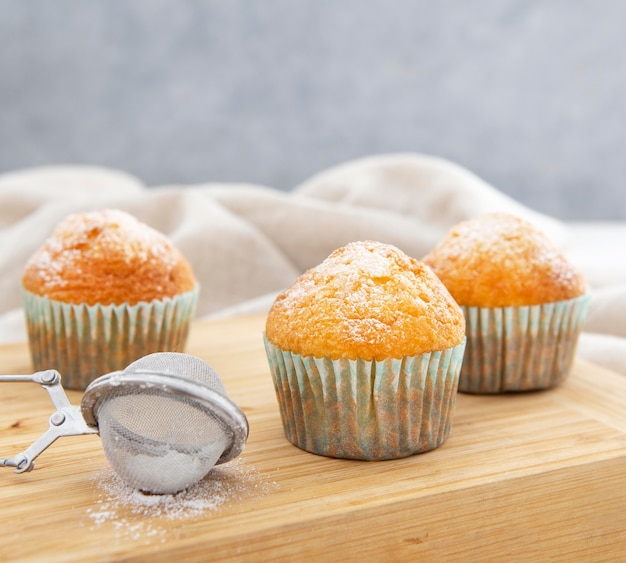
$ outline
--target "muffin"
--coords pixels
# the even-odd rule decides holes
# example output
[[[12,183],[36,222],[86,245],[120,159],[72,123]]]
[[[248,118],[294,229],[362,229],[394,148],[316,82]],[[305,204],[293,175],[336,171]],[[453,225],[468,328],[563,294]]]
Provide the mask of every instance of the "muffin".
[[[459,383],[459,391],[475,393],[500,393],[510,391],[525,391],[551,388],[561,383],[569,373],[589,302],[586,281],[547,236],[527,221],[507,213],[489,213],[461,223],[452,228],[436,248],[423,258],[442,281],[463,310],[467,326],[467,345]]]
[[[22,280],[22,293],[32,359],[35,370],[56,369],[62,374],[64,386],[73,389],[83,389],[94,379],[102,374],[121,369],[142,356],[159,351],[182,351],[185,345],[199,290],[194,274],[187,260],[166,237],[123,211],[107,209],[100,211],[73,214],[64,219],[25,265]]]
[[[285,434],[289,441],[304,450],[324,456],[364,460],[379,460],[399,458],[434,449],[445,441],[450,431],[465,341],[463,312],[430,269],[393,246],[374,241],[353,242],[334,251],[327,259],[298,278],[293,285],[277,297],[267,316],[264,340]]]

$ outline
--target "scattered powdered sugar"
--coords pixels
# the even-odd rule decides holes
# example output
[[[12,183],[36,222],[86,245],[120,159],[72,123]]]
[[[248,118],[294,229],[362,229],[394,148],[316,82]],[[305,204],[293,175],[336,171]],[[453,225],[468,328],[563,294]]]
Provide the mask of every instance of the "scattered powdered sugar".
[[[278,487],[276,483],[264,481],[261,475],[255,468],[245,465],[240,458],[225,465],[213,468],[204,479],[185,490],[175,494],[166,494],[162,495],[146,494],[125,484],[120,477],[109,468],[104,469],[95,476],[94,480],[100,492],[95,507],[87,510],[87,514],[92,521],[94,527],[110,523],[117,531],[119,536],[126,536],[133,539],[148,538],[166,533],[168,527],[160,526],[161,520],[182,521],[197,517],[208,512],[214,512],[227,503],[244,501],[268,494]]]

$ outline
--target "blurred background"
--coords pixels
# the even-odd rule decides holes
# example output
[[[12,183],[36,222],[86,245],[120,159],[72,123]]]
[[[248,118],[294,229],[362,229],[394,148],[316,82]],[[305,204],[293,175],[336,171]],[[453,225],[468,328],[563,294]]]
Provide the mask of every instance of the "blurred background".
[[[440,156],[458,163],[526,205],[566,220],[626,219],[625,159],[626,131],[626,2],[581,0],[443,0],[230,0],[0,0],[0,173],[35,166],[55,164],[91,164],[125,170],[151,185],[216,181],[251,182],[287,191],[317,172],[348,160],[379,153],[418,152]]]

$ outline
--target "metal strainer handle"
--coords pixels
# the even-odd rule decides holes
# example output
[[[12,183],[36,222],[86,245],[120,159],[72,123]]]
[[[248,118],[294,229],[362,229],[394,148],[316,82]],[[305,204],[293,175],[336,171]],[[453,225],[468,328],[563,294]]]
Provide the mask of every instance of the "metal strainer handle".
[[[61,384],[60,374],[55,370],[46,370],[30,375],[8,375],[0,376],[0,382],[31,382],[40,384],[48,393],[52,402],[57,410],[49,417],[49,429],[24,451],[10,458],[0,458],[0,466],[13,467],[16,473],[21,473],[32,470],[34,466],[34,460],[57,439],[64,436],[72,436],[98,433],[97,428],[90,427],[85,423],[79,407],[71,405],[67,396]]]

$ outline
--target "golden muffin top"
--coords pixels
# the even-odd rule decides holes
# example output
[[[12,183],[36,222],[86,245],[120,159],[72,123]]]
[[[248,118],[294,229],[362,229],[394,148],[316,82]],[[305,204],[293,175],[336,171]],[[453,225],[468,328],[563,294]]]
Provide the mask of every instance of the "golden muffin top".
[[[528,221],[507,213],[488,213],[460,223],[453,227],[436,248],[423,258],[442,281],[459,304],[467,306],[498,307],[536,305],[575,298],[585,293],[587,289],[586,281],[547,236]]]
[[[142,223],[129,214],[113,208],[100,211],[72,214],[59,223],[51,235],[29,260],[24,269],[22,281],[24,289],[36,294],[67,303],[92,305],[131,304],[170,297],[192,290],[196,285],[196,280],[188,262],[165,235]]]
[[[354,242],[336,250],[320,264],[301,275],[292,286],[278,296],[270,309],[266,324],[266,335],[269,341],[280,348],[306,356],[375,360],[405,357],[449,348],[462,343],[465,332],[465,321],[461,310],[444,286],[428,267],[393,246],[374,241]]]

